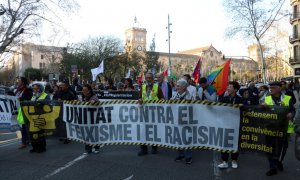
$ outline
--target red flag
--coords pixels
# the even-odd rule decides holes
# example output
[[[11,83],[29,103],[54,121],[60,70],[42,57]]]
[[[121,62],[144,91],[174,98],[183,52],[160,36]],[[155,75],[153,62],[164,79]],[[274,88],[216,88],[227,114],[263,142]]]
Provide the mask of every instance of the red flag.
[[[201,57],[199,57],[199,59],[192,75],[194,79],[194,80],[198,85],[199,80],[201,76]]]
[[[138,79],[138,84],[142,84],[143,82],[143,75],[142,73]]]
[[[168,74],[169,68],[162,73],[164,76],[168,76]]]

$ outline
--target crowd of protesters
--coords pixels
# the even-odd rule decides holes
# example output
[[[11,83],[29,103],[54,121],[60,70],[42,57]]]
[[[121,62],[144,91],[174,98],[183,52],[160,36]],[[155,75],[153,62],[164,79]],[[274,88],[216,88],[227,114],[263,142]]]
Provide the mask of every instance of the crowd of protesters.
[[[292,120],[295,114],[294,104],[296,103],[296,99],[292,89],[292,86],[299,94],[299,83],[291,85],[284,81],[277,82],[272,82],[267,85],[263,85],[257,88],[254,82],[250,82],[247,86],[240,87],[240,84],[236,81],[229,81],[227,90],[222,96],[217,96],[216,90],[212,85],[207,83],[207,79],[203,77],[199,79],[197,86],[189,74],[185,74],[177,81],[167,80],[163,74],[159,74],[155,75],[148,71],[145,77],[145,82],[135,87],[131,78],[125,78],[122,82],[114,83],[111,79],[106,82],[108,83],[100,84],[93,83],[81,85],[78,78],[74,78],[71,84],[67,78],[58,83],[48,84],[44,87],[40,83],[33,84],[31,88],[28,85],[29,83],[27,79],[23,77],[18,78],[17,88],[13,94],[18,97],[20,101],[37,101],[49,99],[56,100],[80,100],[84,102],[98,102],[99,100],[94,92],[99,90],[120,91],[140,91],[139,102],[141,103],[146,100],[172,99],[187,100],[202,100],[233,104],[254,105],[262,104],[271,105],[283,105],[289,108],[287,119]],[[18,120],[21,126],[22,139],[20,149],[26,148],[31,143],[32,148],[29,152],[33,152],[41,153],[46,151],[46,138],[40,139],[37,142],[29,138],[28,126],[24,123],[21,111],[19,109]],[[276,175],[278,171],[283,171],[283,161],[288,145],[288,140],[286,138],[283,149],[283,154],[279,160],[268,157],[270,168],[266,174],[268,176]],[[239,152],[235,153],[221,153],[221,163],[217,166],[222,169],[229,168],[229,156],[231,156],[231,168],[238,168],[238,162]],[[187,164],[192,164],[192,152],[189,150],[179,150],[178,155],[174,160],[178,162],[183,161]],[[71,143],[66,134],[66,127],[64,123],[60,122],[57,127],[61,133],[58,137],[65,144]],[[85,154],[93,153],[98,153],[100,147],[95,145],[94,150],[91,146],[85,145]],[[148,150],[147,146],[143,145],[138,153],[140,157],[148,154]],[[152,154],[157,154],[159,149],[155,146],[152,146]],[[81,94],[80,99],[78,98],[78,94]]]

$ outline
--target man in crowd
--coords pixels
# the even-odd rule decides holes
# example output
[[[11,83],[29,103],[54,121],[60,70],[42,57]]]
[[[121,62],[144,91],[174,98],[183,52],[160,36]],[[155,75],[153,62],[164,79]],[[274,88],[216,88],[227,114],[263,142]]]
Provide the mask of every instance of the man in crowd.
[[[188,85],[187,89],[192,96],[194,98],[192,99],[196,99],[197,93],[196,87],[192,85],[192,80],[190,75],[188,74],[186,74],[182,77],[189,83],[189,87]]]
[[[67,101],[75,100],[77,99],[75,94],[72,92],[68,79],[64,79],[62,83],[60,84],[61,92],[59,100],[69,100]],[[66,127],[65,123],[60,121],[59,125],[57,126],[59,127],[62,138],[60,139],[64,141],[64,144],[66,144],[70,143],[70,140],[67,139],[66,128]]]
[[[31,100],[32,96],[32,92],[28,87],[28,80],[24,77],[19,77],[17,81],[17,89],[15,93],[21,103],[21,101],[26,101]],[[22,126],[21,129],[22,139],[22,143],[20,147],[18,148],[21,149],[26,148],[29,142],[28,132],[28,128],[24,121],[23,114],[21,110],[21,108],[19,108],[18,111],[18,117],[17,117],[19,124],[23,125]]]
[[[170,84],[164,80],[164,75],[161,73],[157,75],[158,84],[162,91],[165,99],[167,99],[167,100],[171,98],[172,96],[172,88]]]
[[[292,120],[295,114],[295,109],[292,100],[291,96],[282,93],[282,84],[284,83],[278,82],[273,82],[269,84],[270,88],[270,95],[266,96],[264,104],[266,105],[275,106],[284,106],[288,107],[289,111],[289,112],[286,117],[288,121]],[[284,139],[281,155],[279,159],[277,159],[273,157],[268,157],[269,164],[270,168],[269,170],[266,174],[267,176],[271,176],[277,174],[277,169],[281,171],[283,170],[283,165],[282,163],[286,153],[288,146],[288,140],[287,135]],[[294,130],[289,127],[287,131],[291,133]]]
[[[294,105],[296,103],[296,99],[294,94],[292,90],[290,90],[287,88],[287,84],[286,81],[281,81],[281,91],[282,93],[287,95],[290,96],[291,96],[291,100]]]
[[[143,103],[148,100],[157,100],[164,99],[163,93],[161,89],[158,85],[159,84],[154,83],[154,75],[150,72],[148,72],[145,77],[146,81],[146,83],[142,85],[142,87],[140,91],[140,97],[139,102],[142,103]],[[146,155],[148,153],[147,146],[145,145],[140,145],[141,149],[139,153],[137,154],[140,156]],[[152,146],[152,154],[157,154],[157,146]]]
[[[79,83],[78,84],[79,80],[76,76],[76,78],[74,78],[72,82],[72,86],[71,87],[76,91],[82,91],[82,87]]]

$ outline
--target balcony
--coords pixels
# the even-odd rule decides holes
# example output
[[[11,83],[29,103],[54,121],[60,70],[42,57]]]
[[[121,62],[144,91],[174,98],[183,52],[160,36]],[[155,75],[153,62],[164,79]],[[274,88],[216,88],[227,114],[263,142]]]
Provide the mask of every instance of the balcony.
[[[300,13],[292,13],[292,15],[290,17],[290,23],[292,24],[294,21],[299,20],[300,20]]]
[[[294,2],[297,2],[297,0],[290,0],[290,2],[291,6]]]
[[[300,35],[298,34],[294,34],[290,36],[289,37],[289,41],[291,44],[297,41],[300,41]]]
[[[296,56],[289,58],[289,61],[290,65],[300,64],[300,56]]]

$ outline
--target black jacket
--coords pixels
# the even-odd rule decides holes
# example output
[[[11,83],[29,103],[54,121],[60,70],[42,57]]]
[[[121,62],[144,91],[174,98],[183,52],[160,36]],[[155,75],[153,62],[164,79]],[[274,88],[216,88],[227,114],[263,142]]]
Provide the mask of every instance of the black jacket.
[[[243,100],[240,96],[239,97],[236,93],[234,97],[228,96],[226,96],[220,99],[219,102],[231,104],[243,104]]]

